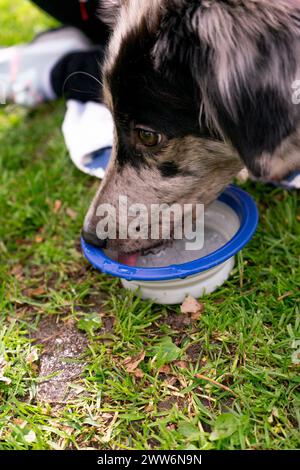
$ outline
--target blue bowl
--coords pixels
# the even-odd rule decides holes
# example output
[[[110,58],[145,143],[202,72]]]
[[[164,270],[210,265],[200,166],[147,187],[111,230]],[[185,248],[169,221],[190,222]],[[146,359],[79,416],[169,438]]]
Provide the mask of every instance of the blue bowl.
[[[220,195],[218,199],[230,207],[235,212],[239,219],[240,223],[240,228],[233,238],[222,247],[210,254],[194,261],[182,264],[171,265],[166,267],[154,268],[150,268],[130,267],[112,260],[106,256],[103,250],[88,244],[81,238],[83,252],[88,261],[98,270],[104,273],[130,281],[162,281],[186,278],[210,269],[225,262],[239,252],[252,238],[257,228],[259,217],[257,206],[250,195],[238,187],[231,185]]]

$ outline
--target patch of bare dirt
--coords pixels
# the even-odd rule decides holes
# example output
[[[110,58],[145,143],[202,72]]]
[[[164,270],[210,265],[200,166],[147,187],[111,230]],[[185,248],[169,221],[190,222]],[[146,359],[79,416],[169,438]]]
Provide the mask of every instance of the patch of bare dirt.
[[[83,333],[79,332],[73,323],[57,322],[57,318],[51,317],[42,320],[37,331],[34,336],[36,342],[44,346],[40,359],[39,370],[39,378],[43,381],[38,385],[37,394],[37,401],[56,403],[65,403],[70,401],[76,396],[76,390],[69,387],[81,374],[84,368],[85,364],[81,357],[87,346],[87,338]]]
[[[175,312],[171,312],[166,316],[168,317],[162,317],[159,323],[163,323],[169,325],[172,329],[177,331],[186,330],[186,327],[190,325],[192,321],[190,316],[183,314],[179,314]]]
[[[197,362],[201,353],[202,349],[201,344],[199,343],[194,343],[187,348],[186,353],[189,358],[192,362]]]
[[[158,404],[158,410],[161,411],[167,411],[171,409],[176,404],[179,410],[183,410],[186,404],[186,402],[184,398],[176,396],[172,396],[163,401]]]

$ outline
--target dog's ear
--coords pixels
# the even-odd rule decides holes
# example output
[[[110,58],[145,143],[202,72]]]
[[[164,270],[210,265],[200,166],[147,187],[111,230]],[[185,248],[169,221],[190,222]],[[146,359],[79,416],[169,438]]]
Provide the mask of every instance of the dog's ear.
[[[294,0],[262,0],[258,2],[254,0],[214,0],[192,1],[166,0],[166,6],[156,44],[153,50],[153,58],[157,69],[173,75],[180,72],[180,68],[189,69],[193,80],[199,92],[200,101],[199,112],[203,111],[208,124],[216,130],[235,147],[248,168],[257,176],[266,176],[272,156],[283,140],[294,132],[299,115],[299,108],[292,103],[292,84],[296,77],[297,69],[297,57],[300,51],[299,45],[300,25],[300,4]]]
[[[118,15],[119,12],[121,7],[124,0],[100,0],[100,2],[98,10],[98,15],[101,20],[102,21],[112,30],[116,23]]]

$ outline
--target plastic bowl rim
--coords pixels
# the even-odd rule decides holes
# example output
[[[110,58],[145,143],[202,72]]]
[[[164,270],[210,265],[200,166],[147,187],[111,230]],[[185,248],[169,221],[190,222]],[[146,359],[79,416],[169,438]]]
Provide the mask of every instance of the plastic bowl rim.
[[[208,270],[223,263],[235,255],[249,243],[256,231],[259,219],[259,215],[257,207],[253,199],[247,192],[236,186],[230,185],[217,199],[232,208],[239,218],[241,224],[239,229],[232,239],[219,249],[206,256],[187,263],[167,266],[168,267],[155,267],[151,268],[131,267],[122,264],[108,258],[101,249],[88,244],[81,238],[81,243],[83,251],[86,258],[95,268],[103,273],[107,274],[130,281],[158,281],[178,279],[189,277]]]

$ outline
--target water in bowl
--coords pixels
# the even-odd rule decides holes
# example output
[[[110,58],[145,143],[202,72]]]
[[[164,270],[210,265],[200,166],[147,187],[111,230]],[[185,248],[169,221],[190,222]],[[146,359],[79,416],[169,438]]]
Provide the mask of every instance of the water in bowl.
[[[204,236],[204,245],[202,249],[194,250],[186,250],[185,247],[187,240],[176,240],[171,244],[164,247],[159,247],[150,251],[147,255],[137,257],[136,266],[145,268],[158,267],[164,267],[176,264],[182,264],[190,262],[208,255],[220,248],[228,241],[225,236],[214,229],[209,227],[205,227]]]

